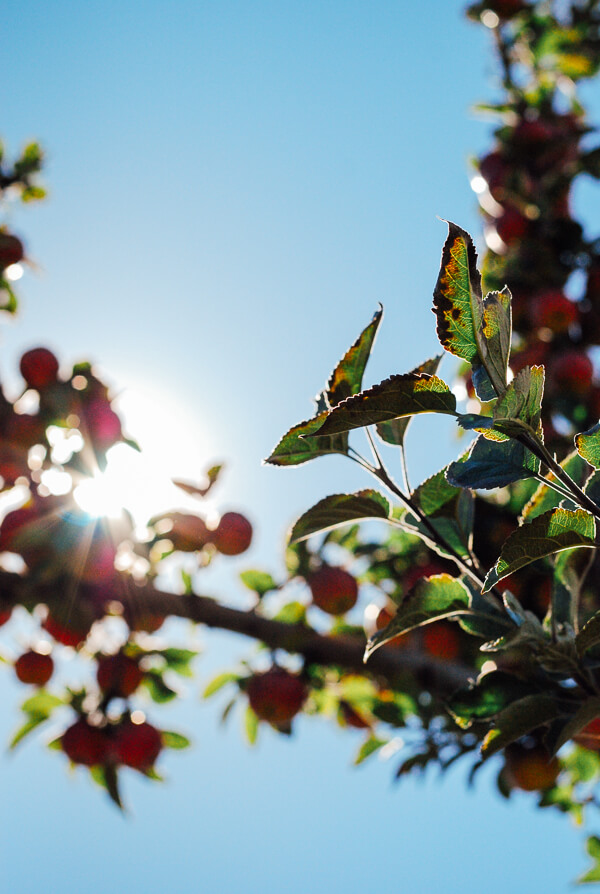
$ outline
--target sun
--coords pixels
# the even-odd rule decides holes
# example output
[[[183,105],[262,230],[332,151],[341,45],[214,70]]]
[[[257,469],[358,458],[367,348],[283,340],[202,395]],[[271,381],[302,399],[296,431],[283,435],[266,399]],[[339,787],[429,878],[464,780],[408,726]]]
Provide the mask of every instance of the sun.
[[[131,516],[136,527],[142,529],[151,517],[174,508],[197,507],[197,503],[172,483],[174,478],[202,482],[206,467],[211,465],[209,448],[205,431],[200,432],[190,415],[172,401],[160,403],[159,414],[155,395],[151,400],[144,392],[128,391],[118,398],[118,413],[123,418],[125,430],[131,433],[140,447],[140,451],[125,443],[117,443],[106,452],[106,468],[94,470],[89,476],[77,481],[73,489],[73,497],[79,508],[92,517],[118,518],[125,509]],[[210,497],[203,501],[203,511],[209,510]],[[52,490],[64,483],[57,479]]]

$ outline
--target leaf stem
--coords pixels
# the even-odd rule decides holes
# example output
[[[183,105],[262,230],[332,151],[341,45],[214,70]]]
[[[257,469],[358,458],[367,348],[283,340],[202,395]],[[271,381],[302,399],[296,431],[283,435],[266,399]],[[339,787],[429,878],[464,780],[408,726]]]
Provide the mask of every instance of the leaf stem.
[[[533,453],[540,461],[544,463],[557,479],[563,483],[579,506],[592,514],[596,519],[600,520],[600,508],[577,484],[554,458],[536,436],[532,433],[518,436],[517,440]]]
[[[392,492],[420,521],[430,534],[433,541],[445,551],[463,573],[469,577],[481,590],[484,585],[484,579],[479,570],[464,561],[463,557],[442,537],[425,514],[411,496],[404,494],[388,473],[375,448],[376,457],[379,463],[379,468],[372,468],[372,474]],[[502,600],[498,593],[491,591],[491,595],[496,607],[503,608]]]

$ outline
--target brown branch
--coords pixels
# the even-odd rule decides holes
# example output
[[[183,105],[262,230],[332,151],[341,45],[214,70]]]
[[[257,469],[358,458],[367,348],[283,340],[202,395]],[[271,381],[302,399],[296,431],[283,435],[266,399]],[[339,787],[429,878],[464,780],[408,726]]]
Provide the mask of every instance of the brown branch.
[[[138,586],[124,578],[117,599],[127,614],[161,615],[182,618],[214,628],[237,633],[263,643],[273,650],[278,649],[301,656],[310,663],[339,667],[345,671],[377,678],[389,685],[400,684],[407,674],[418,676],[420,684],[442,698],[467,683],[474,674],[473,669],[465,665],[441,660],[415,649],[380,648],[364,663],[365,639],[358,636],[322,635],[303,623],[290,624],[268,618],[254,610],[244,611],[226,606],[207,596],[193,595],[181,595],[160,591],[150,585]],[[35,586],[28,578],[0,571],[0,608],[20,603],[30,606],[56,597],[56,589],[47,584]]]
[[[358,636],[331,636],[320,634],[303,623],[290,624],[267,618],[253,610],[244,611],[224,605],[209,597],[194,595],[184,596],[162,592],[148,586],[141,588],[132,587],[119,597],[124,607],[133,610],[143,605],[145,612],[186,618],[194,622],[243,635],[264,643],[272,649],[279,649],[302,656],[310,663],[336,666],[354,673],[382,678],[389,684],[398,683],[408,673],[422,675],[426,678],[426,685],[441,696],[446,695],[467,683],[474,671],[467,666],[439,660],[414,649],[381,648],[370,657],[366,665],[363,660],[366,641]]]

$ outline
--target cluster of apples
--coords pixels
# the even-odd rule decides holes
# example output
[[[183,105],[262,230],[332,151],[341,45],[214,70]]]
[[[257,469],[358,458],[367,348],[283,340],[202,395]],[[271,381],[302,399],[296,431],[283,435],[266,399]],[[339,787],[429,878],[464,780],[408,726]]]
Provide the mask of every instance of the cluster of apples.
[[[82,715],[64,732],[60,739],[61,749],[73,763],[88,766],[124,765],[145,773],[152,768],[163,747],[161,732],[147,721],[140,712],[126,710],[117,720],[107,718],[106,709],[112,699],[127,699],[136,692],[144,678],[144,672],[140,666],[139,660],[121,651],[111,655],[103,655],[98,658],[97,671],[97,683],[102,694],[101,707],[105,710],[95,712],[92,716]]]
[[[252,523],[240,512],[229,511],[222,514],[216,527],[210,529],[206,522],[200,515],[192,513],[176,512],[167,513],[153,520],[152,526],[159,529],[155,539],[159,539],[164,536],[171,544],[174,551],[189,552],[199,551],[210,545],[223,555],[236,556],[248,550],[251,544],[253,533]]]
[[[576,103],[570,108],[560,107],[549,91],[542,92],[528,104],[511,95],[499,111],[501,124],[496,131],[494,147],[477,161],[477,176],[472,180],[484,215],[488,250],[484,263],[486,289],[500,289],[508,282],[513,298],[513,321],[515,332],[524,339],[514,344],[512,365],[515,372],[527,364],[544,364],[546,368],[545,404],[548,418],[556,413],[577,431],[596,423],[600,412],[600,390],[589,349],[600,342],[600,259],[597,242],[587,242],[580,224],[574,219],[571,208],[572,187],[576,178],[587,170],[589,151],[581,141],[591,130]],[[521,24],[532,8],[530,3],[496,2],[473,7],[474,14],[491,9],[508,28],[517,15]],[[547,442],[558,447],[560,436],[549,424],[546,433]],[[578,270],[581,282],[575,289],[570,278]]]

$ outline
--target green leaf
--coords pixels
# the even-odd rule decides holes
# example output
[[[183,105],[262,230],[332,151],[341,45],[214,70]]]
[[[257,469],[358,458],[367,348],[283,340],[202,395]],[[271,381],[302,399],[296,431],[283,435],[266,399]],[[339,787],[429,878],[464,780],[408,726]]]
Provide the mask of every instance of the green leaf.
[[[320,456],[334,453],[347,454],[348,448],[348,435],[310,437],[320,428],[327,415],[327,411],[345,399],[360,392],[364,372],[382,316],[383,311],[381,307],[374,315],[372,320],[340,361],[330,376],[326,390],[321,394],[317,402],[317,415],[311,419],[295,426],[286,433],[265,462],[280,466],[298,465]]]
[[[480,401],[487,402],[495,399],[497,395],[491,380],[484,366],[480,362],[478,357],[472,361],[472,381],[476,394]]]
[[[276,446],[265,462],[277,466],[286,466],[297,465],[327,454],[346,454],[348,449],[348,435],[342,434],[335,437],[313,436],[320,429],[328,414],[326,410],[307,421],[302,422],[290,429]]]
[[[222,672],[212,679],[207,685],[204,690],[203,695],[204,698],[208,698],[222,689],[222,688],[230,683],[238,683],[240,678],[238,674],[231,672]]]
[[[464,729],[469,728],[473,722],[491,720],[511,703],[532,693],[531,685],[513,675],[500,671],[493,671],[479,677],[477,681],[467,688],[457,692],[452,696],[447,704],[448,709],[459,726]]]
[[[192,660],[196,657],[198,653],[192,650],[181,649],[177,648],[167,648],[156,653],[163,657],[169,669],[177,673],[181,676],[188,677],[192,677],[192,671],[190,667]]]
[[[447,467],[446,476],[450,484],[473,489],[495,489],[536,475],[539,469],[540,462],[530,451],[515,441],[490,441],[481,435],[474,442],[466,459],[452,463]]]
[[[578,878],[577,881],[580,884],[600,882],[600,838],[597,836],[591,836],[587,839],[586,846],[588,854],[594,861],[594,866],[589,870]]]
[[[176,732],[163,730],[161,732],[161,737],[164,747],[179,750],[188,748],[191,744],[190,740],[186,737]]]
[[[189,495],[202,499],[207,496],[210,491],[217,482],[220,474],[223,468],[223,464],[217,464],[210,467],[206,472],[206,477],[207,483],[202,486],[196,485],[181,479],[176,478],[172,479],[174,485]]]
[[[18,309],[18,300],[16,294],[8,281],[4,277],[0,276],[0,310],[13,315]]]
[[[306,619],[306,607],[303,603],[296,601],[292,601],[281,607],[278,612],[274,615],[273,620],[289,624],[305,623]]]
[[[469,593],[463,582],[446,574],[439,574],[421,580],[406,597],[400,605],[395,616],[387,626],[369,639],[365,652],[365,662],[380,647],[398,635],[414,628],[442,618],[455,616],[459,613],[468,612],[469,602]]]
[[[549,485],[541,484],[526,505],[522,513],[522,519],[532,519],[551,509],[558,507],[564,497]],[[559,464],[581,488],[589,472],[589,466],[575,449]],[[553,473],[548,473],[546,477],[548,481],[557,481]]]
[[[382,747],[387,744],[387,740],[377,738],[376,736],[371,735],[361,746],[354,761],[354,765],[357,766],[364,762],[369,757],[378,751]]]
[[[47,193],[45,189],[36,185],[28,185],[22,191],[21,196],[21,200],[25,203],[42,200],[46,197]]]
[[[452,550],[462,556],[468,556],[472,545],[474,510],[474,497],[471,492],[452,485],[446,478],[446,467],[421,484],[412,495],[413,500],[428,518],[430,523],[448,548],[444,548],[441,543],[432,539],[430,530],[413,513],[407,513],[404,520],[418,532],[420,537],[441,555],[451,555]]]
[[[576,637],[576,648],[579,655],[583,657],[586,651],[592,648],[600,643],[600,611],[598,611],[587,621]]]
[[[41,713],[41,714],[30,713],[26,721],[15,733],[10,741],[9,747],[12,751],[23,739],[44,722],[49,719],[49,715]]]
[[[585,483],[584,490],[587,496],[588,496],[596,503],[600,506],[600,471],[595,469]]]
[[[331,410],[318,430],[318,435],[335,435],[354,429],[393,420],[400,417],[432,412],[452,415],[456,416],[456,398],[446,383],[434,375],[408,373],[403,375],[395,375],[370,389],[347,399]],[[309,433],[305,440],[312,440],[313,436]]]
[[[477,269],[477,255],[470,235],[455,224],[448,222],[449,233],[443,248],[440,271],[434,291],[434,310],[437,320],[437,334],[440,342],[447,351],[470,362],[478,358],[478,349],[476,333],[483,315],[483,306],[480,275]]]
[[[192,575],[183,568],[180,570],[181,578],[184,590],[183,595],[189,596],[193,595],[193,582]]]
[[[575,444],[578,452],[590,465],[597,469],[600,468],[600,422],[588,430],[575,436]]]
[[[386,498],[375,490],[368,489],[352,494],[335,494],[324,498],[300,517],[293,527],[289,538],[290,544],[307,538],[315,533],[333,528],[360,519],[387,519],[390,514],[390,506]]]
[[[90,776],[96,783],[106,790],[112,800],[119,809],[123,810],[123,804],[120,795],[118,781],[118,773],[115,764],[108,764],[106,765],[98,765],[90,768]]]
[[[244,715],[244,729],[249,744],[254,745],[257,741],[259,725],[259,718],[249,705],[246,708]]]
[[[488,293],[483,300],[482,335],[487,354],[485,360],[486,366],[491,368],[494,382],[506,384],[512,333],[512,316],[511,307],[512,297],[509,288],[505,287],[500,291],[493,291]],[[492,398],[496,396],[493,392]],[[473,378],[475,384],[475,374]]]
[[[41,688],[35,695],[34,695],[24,701],[21,706],[23,712],[30,715],[42,715],[49,718],[54,709],[65,704],[64,699],[58,697]]]
[[[470,614],[458,616],[458,625],[469,634],[481,637],[487,640],[498,640],[506,634],[508,628],[513,626],[507,618],[489,599],[482,595],[480,591],[470,579],[465,576],[462,580],[469,591],[470,599],[469,604]]]
[[[375,313],[372,320],[344,356],[331,374],[327,386],[327,394],[329,405],[333,407],[348,397],[360,392],[365,368],[371,352],[375,338],[383,313],[383,309],[380,304],[380,309]]]
[[[560,734],[555,741],[553,749],[553,754],[557,753],[564,744],[569,741],[593,720],[600,715],[600,698],[593,697],[586,700],[564,726]]]
[[[240,578],[246,587],[255,592],[261,597],[270,591],[275,590],[279,587],[276,582],[270,574],[259,570],[248,570],[240,573]]]
[[[512,703],[497,715],[494,722],[494,728],[488,732],[483,741],[481,751],[483,756],[489,757],[523,736],[554,720],[560,716],[560,710],[553,696],[541,694],[532,694]]]
[[[491,590],[500,580],[536,560],[563,550],[575,547],[595,547],[595,520],[591,515],[583,510],[570,511],[558,508],[547,512],[537,517],[530,523],[526,523],[512,533],[504,543],[500,557],[486,577],[483,593]]]
[[[404,442],[405,435],[412,418],[412,416],[394,419],[388,422],[377,423],[376,429],[378,434],[384,442],[394,445],[401,446]],[[431,359],[427,360],[411,371],[412,374],[427,374],[432,375],[436,374],[443,355],[440,354]]]
[[[495,428],[500,431],[506,430],[506,425],[501,424],[507,420],[519,420],[523,422],[535,431],[539,428],[541,416],[541,408],[544,386],[544,366],[526,366],[517,373],[502,395],[498,399],[494,407],[493,415]]]
[[[446,467],[445,467],[427,479],[415,489],[412,495],[413,500],[427,517],[432,518],[441,516],[453,517],[455,504],[458,497],[462,492],[461,488],[453,485],[446,478]]]
[[[165,683],[160,673],[153,671],[147,671],[143,681],[153,701],[157,703],[165,703],[175,698],[178,694]]]
[[[551,603],[550,607],[551,613],[550,620],[555,629],[574,630],[575,624],[576,608],[578,604],[581,580],[576,568],[576,561],[579,555],[577,549],[565,550],[557,554],[554,560],[554,571],[552,584]]]

